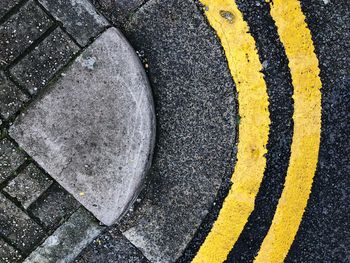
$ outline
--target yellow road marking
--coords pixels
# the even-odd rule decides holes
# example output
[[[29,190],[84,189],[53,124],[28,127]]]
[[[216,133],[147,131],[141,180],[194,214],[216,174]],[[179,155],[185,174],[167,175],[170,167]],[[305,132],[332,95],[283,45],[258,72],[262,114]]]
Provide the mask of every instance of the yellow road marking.
[[[255,46],[255,42],[252,36],[248,33],[249,29],[241,14],[233,0],[200,0],[205,6],[207,19],[217,33],[225,52],[229,67],[237,88],[238,96],[240,121],[239,126],[239,140],[236,167],[231,179],[233,183],[232,187],[224,202],[216,222],[194,259],[193,262],[215,263],[224,261],[238,238],[254,208],[254,204],[263,176],[266,164],[265,156],[270,122],[268,108],[268,101],[267,88],[261,72],[262,68]]]
[[[257,257],[254,262],[258,263],[272,262],[276,263],[283,262],[295,237],[301,221],[309,196],[317,164],[320,140],[321,120],[321,96],[320,89],[322,85],[319,76],[318,60],[314,52],[314,48],[310,32],[307,27],[304,16],[301,9],[299,1],[295,0],[274,0],[271,6],[271,15],[275,21],[277,26],[280,38],[285,48],[289,63],[294,89],[294,112],[293,116],[294,124],[294,131],[292,144],[290,161],[284,188],[280,199],[269,231],[263,242]]]

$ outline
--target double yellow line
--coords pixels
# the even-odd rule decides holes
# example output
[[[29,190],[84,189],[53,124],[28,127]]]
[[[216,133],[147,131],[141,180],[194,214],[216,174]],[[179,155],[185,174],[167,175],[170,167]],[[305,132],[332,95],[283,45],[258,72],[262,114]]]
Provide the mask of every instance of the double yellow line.
[[[256,49],[255,41],[249,33],[249,28],[233,0],[200,0],[205,6],[207,19],[219,36],[227,58],[229,68],[237,88],[238,96],[240,121],[239,126],[239,140],[236,166],[232,178],[233,185],[211,230],[192,262],[213,263],[225,261],[230,251],[237,240],[254,208],[255,199],[263,177],[266,163],[265,155],[268,138],[270,121],[269,117],[267,88],[261,72],[262,68]],[[293,116],[294,124],[294,129],[290,160],[283,192],[278,204],[271,226],[262,244],[255,262],[283,262],[296,235],[308,200],[316,168],[320,141],[321,121],[321,82],[319,76],[318,60],[314,52],[314,46],[298,0],[274,0],[271,10],[271,15],[275,22],[288,59],[294,90],[294,112]]]

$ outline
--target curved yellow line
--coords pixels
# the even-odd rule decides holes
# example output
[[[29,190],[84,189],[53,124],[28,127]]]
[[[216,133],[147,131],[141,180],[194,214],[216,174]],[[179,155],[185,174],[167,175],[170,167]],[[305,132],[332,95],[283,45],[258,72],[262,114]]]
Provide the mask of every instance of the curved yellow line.
[[[233,0],[201,0],[205,7],[207,19],[217,33],[225,52],[231,74],[235,82],[238,94],[240,122],[239,127],[239,140],[236,167],[231,179],[233,183],[232,187],[224,201],[217,220],[194,259],[194,263],[202,262],[209,263],[223,262],[238,238],[254,208],[254,204],[263,176],[266,164],[266,146],[268,139],[270,121],[269,117],[267,88],[261,72],[262,67],[257,53],[254,38],[249,34],[249,28]]]
[[[274,0],[271,6],[271,15],[275,21],[278,28],[278,33],[283,44],[288,58],[294,89],[294,113],[293,117],[294,123],[294,131],[291,149],[291,155],[284,188],[280,199],[269,231],[263,242],[257,257],[254,262],[258,263],[263,262],[271,262],[276,263],[283,262],[292,244],[300,224],[309,196],[317,164],[320,140],[321,122],[321,96],[320,89],[322,84],[319,75],[318,61],[315,53],[310,31],[309,31],[305,22],[305,18],[302,12],[299,1],[295,0]]]

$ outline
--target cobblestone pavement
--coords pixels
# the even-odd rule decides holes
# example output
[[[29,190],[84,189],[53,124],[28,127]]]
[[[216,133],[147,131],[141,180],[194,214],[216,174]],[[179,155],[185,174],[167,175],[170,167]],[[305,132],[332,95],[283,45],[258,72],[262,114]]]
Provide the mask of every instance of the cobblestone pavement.
[[[277,9],[283,1],[168,0],[1,0],[0,5],[0,263],[66,263],[209,262],[350,262],[349,223],[349,150],[349,44],[350,6],[347,1],[303,0],[287,0],[284,8],[296,7],[286,13]],[[82,190],[76,198],[57,182],[10,134],[15,122],[43,98],[67,76],[66,71],[113,26],[120,29],[138,54],[151,84],[156,112],[157,138],[151,167],[142,191],[120,221],[109,227],[105,226],[78,200],[86,195]],[[294,53],[289,51],[296,44],[291,40],[300,36],[296,31],[292,37],[282,30],[285,20],[303,17],[296,26],[300,32],[308,32],[312,48],[306,48],[302,56],[316,55],[316,70],[322,84],[318,103],[321,117],[299,124],[301,114],[293,115],[298,104],[298,84],[309,85],[301,76],[298,82],[292,67],[303,67],[305,61],[292,63]],[[315,151],[315,170],[307,180],[308,162],[294,179],[290,179],[290,160],[312,162],[310,154],[298,159],[294,152],[313,149],[313,144],[298,148],[292,147],[298,127],[320,123],[316,133],[320,138],[319,152]],[[244,99],[245,80],[242,76],[246,71],[257,77],[254,83],[263,83],[264,93]],[[284,212],[280,200],[288,186],[294,185],[299,182],[293,210]],[[243,160],[242,147],[252,154],[248,162],[238,164],[249,176],[239,177],[237,155]],[[250,116],[253,120],[265,117],[267,121],[257,129],[242,125]],[[247,38],[244,47],[233,45],[242,40],[235,37],[236,32]],[[257,105],[265,100],[260,112],[254,106],[244,107],[253,101]],[[94,67],[94,59],[89,58],[84,66],[89,69]],[[266,162],[261,173],[257,172],[258,160]],[[235,58],[245,70],[235,70]],[[241,146],[248,134],[249,147]],[[41,156],[52,158],[43,148]],[[239,213],[235,214],[234,204],[239,205]],[[303,101],[304,106],[315,98],[310,98]],[[242,181],[249,185],[235,188]],[[287,232],[296,225],[295,234]],[[82,74],[80,86],[87,79]],[[312,72],[309,67],[300,74]],[[52,114],[46,103],[47,115]],[[48,166],[55,168],[56,160]],[[266,136],[259,136],[267,129]]]

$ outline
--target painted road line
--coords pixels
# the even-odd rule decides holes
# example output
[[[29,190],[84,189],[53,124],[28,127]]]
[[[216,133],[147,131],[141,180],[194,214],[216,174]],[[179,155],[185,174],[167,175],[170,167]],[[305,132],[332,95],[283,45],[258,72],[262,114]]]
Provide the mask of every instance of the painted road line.
[[[270,121],[269,117],[267,88],[262,73],[262,66],[259,59],[253,37],[248,33],[249,29],[234,1],[230,0],[200,0],[205,6],[205,13],[211,25],[217,33],[225,52],[229,68],[235,82],[238,94],[239,112],[240,117],[239,130],[239,138],[236,167],[231,179],[233,184],[224,202],[217,219],[194,259],[193,262],[215,263],[224,261],[238,238],[254,208],[254,204],[263,176],[266,164],[266,147],[268,139]]]
[[[294,112],[293,116],[294,124],[294,131],[291,149],[291,156],[286,178],[284,190],[280,199],[269,231],[263,242],[257,257],[254,262],[258,263],[263,262],[283,262],[292,244],[300,224],[309,197],[318,159],[321,127],[321,94],[320,90],[322,85],[319,75],[318,61],[315,53],[310,31],[307,27],[301,8],[299,1],[295,0],[284,1],[282,0],[274,0],[271,6],[271,15],[275,21],[282,42],[289,60],[289,65],[292,77],[292,81],[294,88]]]
[[[294,110],[292,97],[293,93],[293,88],[291,76],[287,58],[284,47],[279,39],[277,28],[270,14],[270,4],[261,2],[260,5],[256,5],[256,1],[236,0],[238,6],[250,28],[250,32],[254,38],[259,51],[260,61],[265,61],[264,74],[268,89],[269,103],[269,110],[271,122],[267,147],[267,153],[266,157],[267,161],[263,180],[260,186],[258,195],[256,197],[254,210],[249,217],[248,221],[230,253],[227,259],[230,262],[253,262],[270,227],[276,210],[279,199],[282,193],[290,159],[290,154],[293,132],[293,122],[292,118]]]

